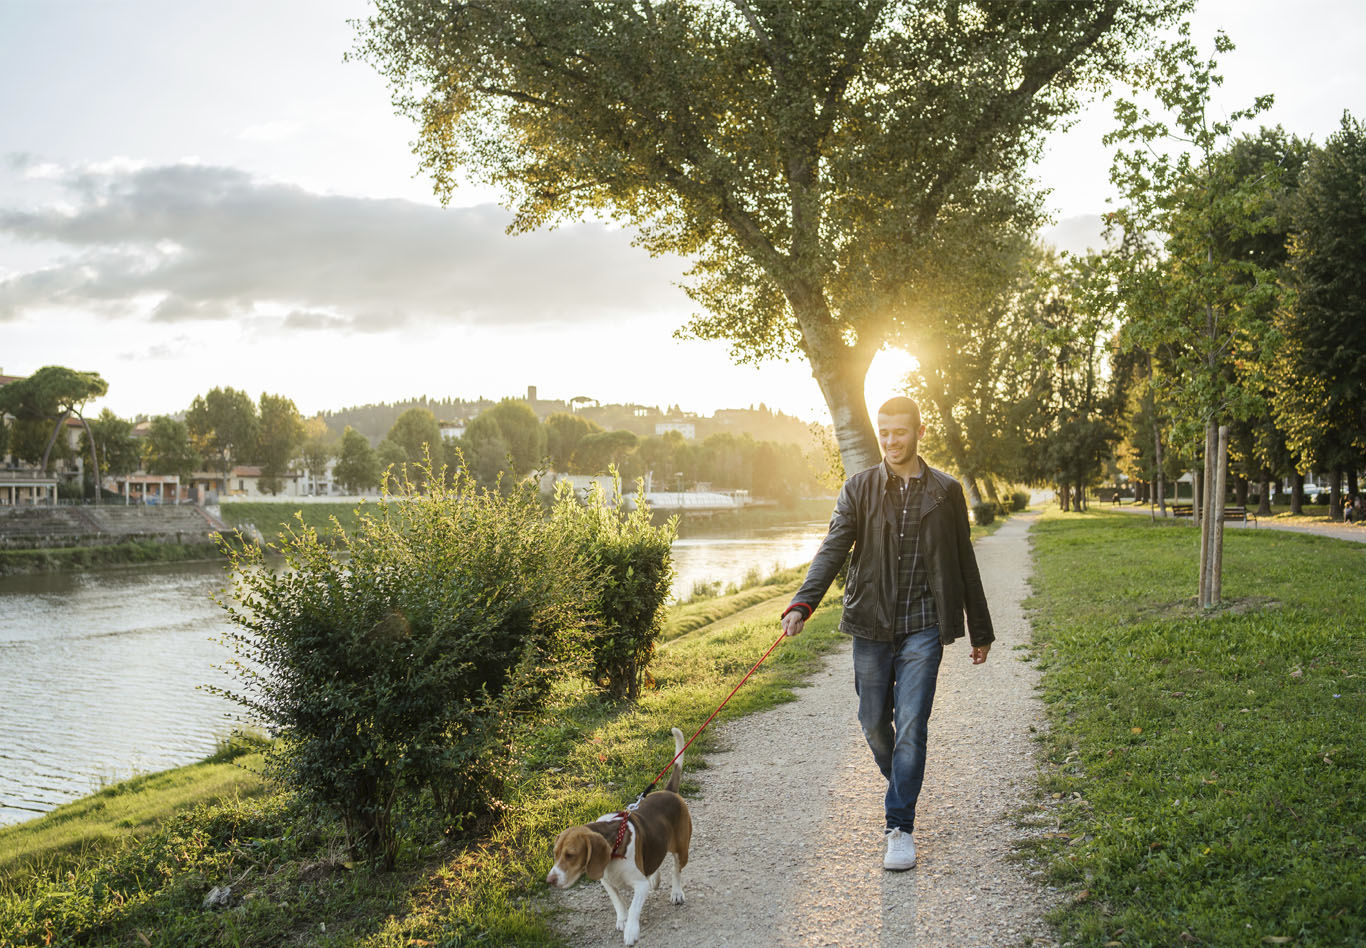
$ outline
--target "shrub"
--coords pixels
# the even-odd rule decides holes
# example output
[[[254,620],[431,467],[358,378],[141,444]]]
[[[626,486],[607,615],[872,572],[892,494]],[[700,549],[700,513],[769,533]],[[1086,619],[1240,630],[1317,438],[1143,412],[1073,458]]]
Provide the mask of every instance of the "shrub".
[[[238,630],[225,637],[245,661],[234,663],[245,691],[226,693],[278,738],[267,755],[267,771],[297,792],[303,801],[341,819],[354,856],[372,858],[391,868],[396,854],[395,807],[428,787],[455,833],[474,829],[495,810],[509,762],[510,720],[537,706],[553,682],[552,666],[570,654],[583,617],[584,557],[544,516],[531,491],[483,491],[463,469],[447,483],[427,467],[422,494],[404,475],[404,496],[357,507],[357,529],[349,533],[334,523],[329,544],[302,520],[277,543],[286,568],[270,568],[259,545],[231,553],[234,603],[223,602]],[[348,561],[332,555],[333,545],[350,553]]]
[[[591,618],[587,645],[590,659],[589,677],[614,698],[637,699],[662,626],[663,609],[669,597],[673,575],[671,548],[676,532],[676,517],[659,526],[652,525],[642,486],[638,489],[634,511],[626,511],[617,479],[612,506],[600,488],[593,491],[587,507],[580,507],[567,486],[557,495],[553,520],[584,553],[593,577],[586,590]]]
[[[1011,494],[1012,508],[1015,511],[1022,511],[1027,509],[1029,501],[1029,494],[1024,491],[1017,491]]]
[[[989,502],[983,502],[972,505],[974,521],[977,525],[982,526],[992,523],[994,521],[996,513],[996,505]]]

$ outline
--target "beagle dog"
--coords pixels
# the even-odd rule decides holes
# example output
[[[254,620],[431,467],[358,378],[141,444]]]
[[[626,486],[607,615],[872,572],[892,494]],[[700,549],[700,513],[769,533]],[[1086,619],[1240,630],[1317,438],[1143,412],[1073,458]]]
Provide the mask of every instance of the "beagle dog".
[[[545,881],[556,888],[569,888],[583,875],[601,882],[616,912],[617,930],[623,932],[625,946],[634,945],[639,937],[641,911],[648,891],[658,887],[661,866],[668,853],[674,853],[671,899],[676,906],[685,903],[681,870],[687,865],[692,825],[687,805],[678,793],[681,777],[684,736],[680,729],[672,728],[678,759],[665,789],[647,795],[634,810],[604,815],[595,822],[566,829],[557,836],[554,848],[555,862]],[[623,902],[622,888],[632,890],[629,907]]]

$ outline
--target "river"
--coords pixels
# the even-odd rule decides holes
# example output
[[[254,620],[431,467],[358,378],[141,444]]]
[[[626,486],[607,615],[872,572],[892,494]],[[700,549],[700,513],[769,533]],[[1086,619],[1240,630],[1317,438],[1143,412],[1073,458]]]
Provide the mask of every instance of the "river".
[[[0,577],[0,825],[25,820],[115,781],[200,760],[239,724],[237,705],[203,690],[203,686],[231,684],[221,667],[233,655],[218,639],[231,628],[223,611],[210,597],[224,586],[225,572],[219,564],[192,563],[95,570],[77,573]],[[676,598],[686,598],[698,581],[739,581],[754,567],[764,572],[809,561],[825,531],[824,523],[807,523],[717,535],[680,538],[674,548]]]

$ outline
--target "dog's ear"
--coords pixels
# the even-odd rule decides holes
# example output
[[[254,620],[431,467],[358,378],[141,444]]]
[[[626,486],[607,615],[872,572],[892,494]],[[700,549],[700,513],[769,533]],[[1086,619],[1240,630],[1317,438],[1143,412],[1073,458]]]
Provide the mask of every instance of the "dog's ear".
[[[589,833],[589,855],[586,873],[589,878],[595,881],[601,880],[611,856],[611,848],[606,839],[596,833]]]

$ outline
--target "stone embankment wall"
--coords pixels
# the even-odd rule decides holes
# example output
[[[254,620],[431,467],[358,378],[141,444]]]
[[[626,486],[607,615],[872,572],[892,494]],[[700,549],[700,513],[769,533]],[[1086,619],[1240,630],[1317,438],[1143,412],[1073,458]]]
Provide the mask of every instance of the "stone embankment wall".
[[[32,549],[95,546],[138,540],[173,543],[209,543],[213,533],[230,530],[222,521],[200,508],[193,506],[126,506],[106,504],[100,506],[0,507],[0,549]]]

